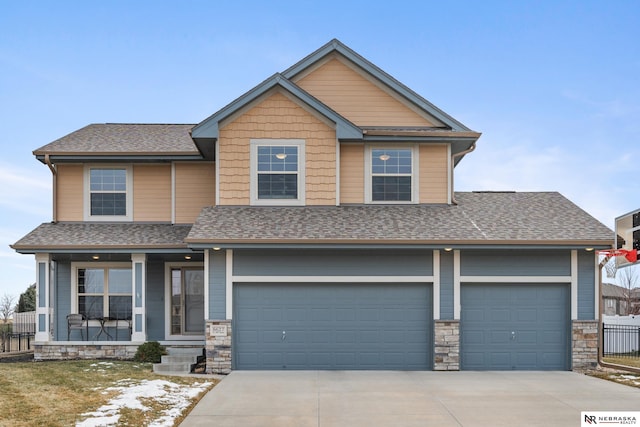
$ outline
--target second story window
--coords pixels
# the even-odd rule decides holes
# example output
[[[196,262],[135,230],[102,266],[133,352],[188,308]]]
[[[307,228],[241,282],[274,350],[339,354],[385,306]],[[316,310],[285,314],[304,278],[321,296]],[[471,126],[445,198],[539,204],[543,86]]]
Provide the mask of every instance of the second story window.
[[[414,151],[412,147],[391,148],[381,147],[371,147],[368,151],[367,161],[368,160],[367,170],[369,175],[367,181],[367,200],[372,203],[389,202],[411,203],[415,201],[415,196],[416,190],[414,176]]]
[[[126,221],[132,219],[132,199],[131,168],[126,166],[119,167],[88,167],[85,171],[85,220],[110,221]]]
[[[251,140],[251,203],[257,205],[304,205],[304,140]]]

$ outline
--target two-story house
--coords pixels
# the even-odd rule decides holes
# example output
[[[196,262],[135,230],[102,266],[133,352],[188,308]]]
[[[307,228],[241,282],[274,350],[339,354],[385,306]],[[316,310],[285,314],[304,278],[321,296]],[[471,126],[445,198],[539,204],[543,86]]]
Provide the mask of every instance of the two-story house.
[[[53,172],[53,222],[42,224],[12,246],[17,252],[36,255],[37,307],[36,358],[130,357],[140,343],[153,340],[168,346],[206,346],[208,372],[227,372],[232,369],[401,369],[412,370],[505,369],[576,369],[597,364],[598,272],[596,249],[612,247],[613,232],[556,192],[454,192],[454,168],[474,149],[480,136],[335,39],[281,73],[277,73],[198,124],[92,124],[33,151]],[[78,329],[69,329],[68,314],[82,314],[86,320]]]

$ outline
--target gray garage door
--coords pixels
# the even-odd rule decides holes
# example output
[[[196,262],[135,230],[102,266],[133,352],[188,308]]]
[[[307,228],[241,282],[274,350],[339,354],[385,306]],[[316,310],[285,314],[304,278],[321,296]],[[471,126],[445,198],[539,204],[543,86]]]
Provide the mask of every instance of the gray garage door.
[[[502,285],[464,284],[461,291],[461,368],[471,370],[569,370],[570,326],[570,293],[569,286],[564,284],[508,284]]]
[[[422,284],[252,284],[234,284],[234,310],[233,319],[235,369],[380,369],[419,370],[432,368],[432,307],[431,286]]]

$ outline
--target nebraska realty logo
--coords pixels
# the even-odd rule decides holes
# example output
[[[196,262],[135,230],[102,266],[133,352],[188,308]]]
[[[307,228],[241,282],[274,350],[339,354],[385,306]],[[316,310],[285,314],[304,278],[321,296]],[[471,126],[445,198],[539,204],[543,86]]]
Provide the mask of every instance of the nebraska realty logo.
[[[633,426],[638,425],[638,419],[640,419],[640,411],[588,411],[590,412],[583,411],[581,414],[581,427],[601,425],[609,426],[614,425],[623,425],[627,426],[629,425]]]

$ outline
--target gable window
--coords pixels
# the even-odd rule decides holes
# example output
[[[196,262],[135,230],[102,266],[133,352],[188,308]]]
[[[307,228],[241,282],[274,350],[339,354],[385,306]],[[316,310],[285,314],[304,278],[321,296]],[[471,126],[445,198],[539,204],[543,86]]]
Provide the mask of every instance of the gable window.
[[[396,148],[380,147],[369,147],[366,159],[368,176],[366,185],[367,201],[373,203],[395,202],[404,203],[411,203],[416,201],[415,168],[415,157],[413,147],[400,147]]]
[[[85,220],[110,221],[128,221],[132,219],[132,176],[131,167],[125,166],[101,167],[93,166],[87,166],[85,170]]]
[[[90,319],[98,319],[107,317],[113,319],[131,319],[132,311],[132,271],[130,267],[111,266],[107,267],[97,267],[93,266],[89,267],[82,266],[74,270],[76,278],[75,297],[76,312],[83,314]]]
[[[280,140],[258,139],[251,141],[251,179],[250,183],[251,203],[257,205],[304,205],[304,140]]]

